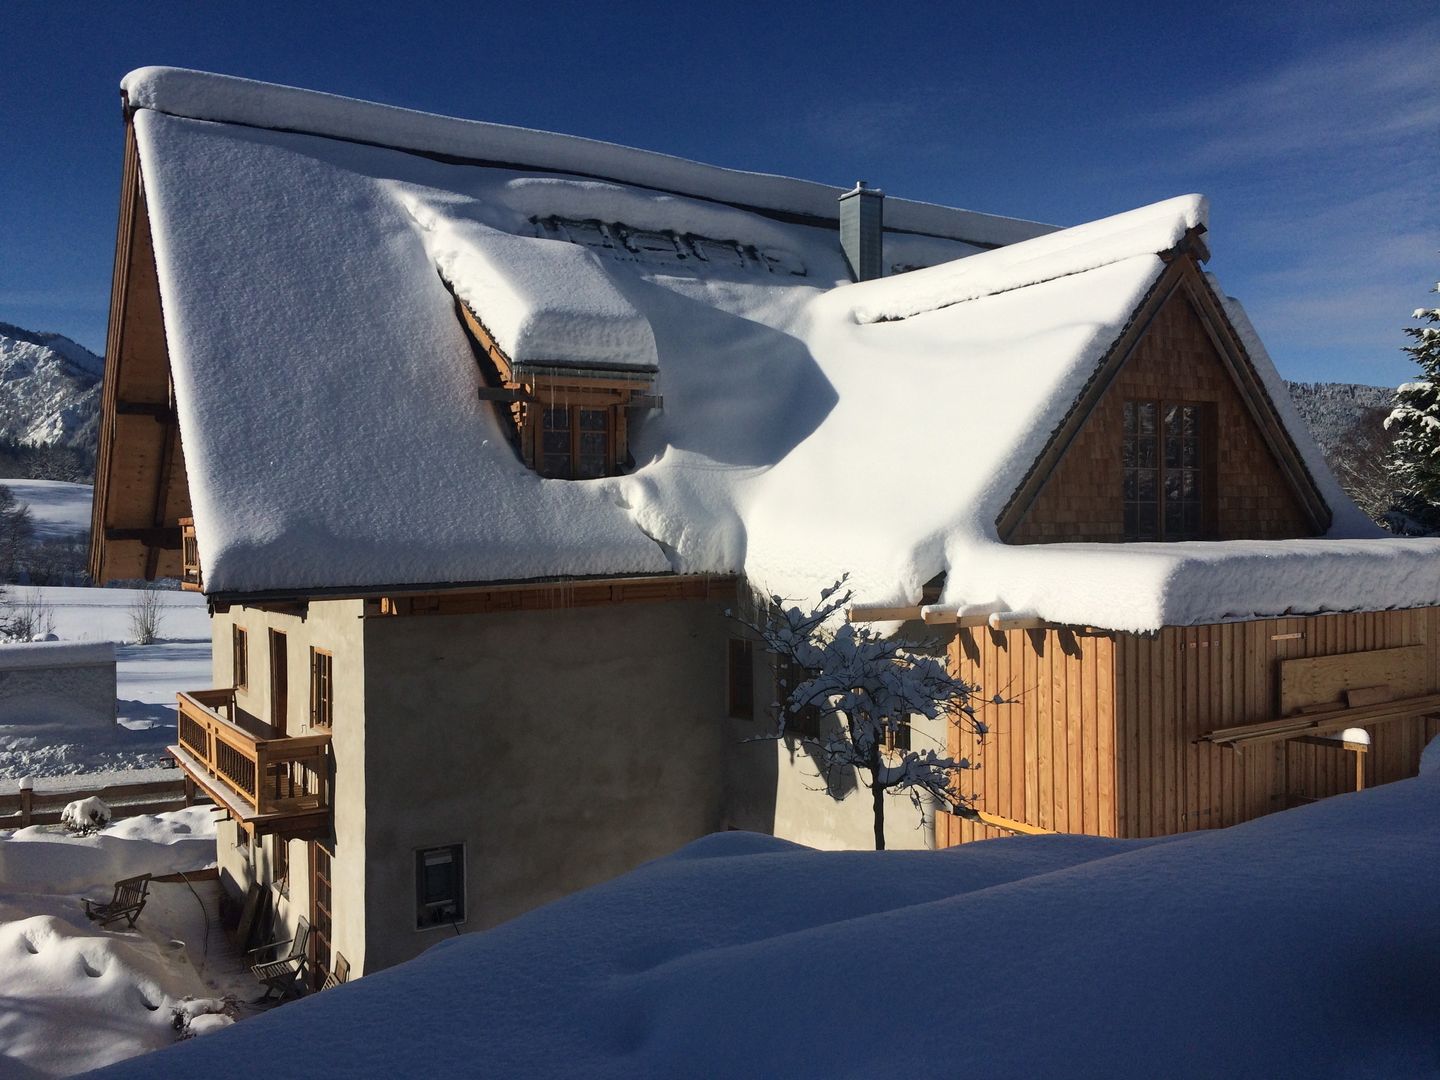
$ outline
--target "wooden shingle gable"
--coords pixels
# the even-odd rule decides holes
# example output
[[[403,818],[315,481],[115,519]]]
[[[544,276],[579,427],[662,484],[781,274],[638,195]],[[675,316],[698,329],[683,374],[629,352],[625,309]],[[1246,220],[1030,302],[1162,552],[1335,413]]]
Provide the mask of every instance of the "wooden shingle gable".
[[[90,575],[98,585],[111,580],[181,576],[181,536],[179,520],[190,515],[190,499],[175,405],[152,239],[134,127],[127,119],[119,219],[107,335],[91,532]]]
[[[996,520],[1000,540],[1011,543],[1122,539],[1118,522],[1097,522],[1096,500],[1120,504],[1118,441],[1099,438],[1100,417],[1117,411],[1113,395],[1127,393],[1138,365],[1153,364],[1166,345],[1157,335],[1175,335],[1180,324],[1194,363],[1224,400],[1229,427],[1217,434],[1228,460],[1238,455],[1237,446],[1248,446],[1256,477],[1245,479],[1229,517],[1243,517],[1251,503],[1267,503],[1275,520],[1253,534],[1231,527],[1216,531],[1217,538],[1267,538],[1324,534],[1332,515],[1220,302],[1198,266],[1198,237],[1169,254],[1166,267],[1099,364]],[[1080,460],[1114,441],[1115,461]],[[1061,490],[1080,477],[1106,493]],[[1100,475],[1113,464],[1116,477],[1113,485]]]

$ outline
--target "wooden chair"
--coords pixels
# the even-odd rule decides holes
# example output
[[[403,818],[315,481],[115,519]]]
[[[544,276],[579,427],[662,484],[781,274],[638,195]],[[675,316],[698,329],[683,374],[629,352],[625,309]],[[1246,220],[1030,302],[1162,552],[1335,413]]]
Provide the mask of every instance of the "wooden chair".
[[[119,880],[114,885],[112,900],[104,903],[87,898],[82,899],[87,917],[93,921],[98,921],[102,927],[123,919],[133,928],[147,901],[151,875],[146,874]]]
[[[341,954],[337,952],[335,958],[335,963],[331,971],[327,973],[320,989],[326,990],[348,982],[349,968],[348,960]]]
[[[274,942],[251,951],[252,954],[276,950],[289,943],[289,952],[283,957],[254,964],[251,969],[256,978],[267,987],[259,1001],[267,1000],[273,991],[278,993],[282,1001],[287,995],[300,993],[300,975],[305,962],[310,928],[308,922],[302,917],[298,922],[295,937]]]

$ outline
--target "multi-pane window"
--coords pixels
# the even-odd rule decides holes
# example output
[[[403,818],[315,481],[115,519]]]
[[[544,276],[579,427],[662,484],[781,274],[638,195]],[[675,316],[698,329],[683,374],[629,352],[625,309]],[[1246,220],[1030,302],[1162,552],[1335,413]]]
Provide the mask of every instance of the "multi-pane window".
[[[542,475],[555,478],[584,479],[606,476],[610,471],[611,457],[612,411],[608,408],[595,408],[580,406],[547,406],[543,409],[540,462]]]
[[[1124,538],[1132,541],[1197,539],[1205,534],[1205,405],[1128,400],[1124,405],[1122,450]]]
[[[331,654],[323,650],[311,647],[310,718],[311,726],[330,728],[333,723],[333,658]]]
[[[775,674],[775,699],[781,706],[786,733],[801,737],[820,738],[821,709],[816,703],[804,704],[797,710],[791,711],[788,702],[790,696],[797,687],[814,678],[815,674],[788,658],[777,658]]]
[[[419,930],[435,926],[463,923],[465,919],[464,874],[464,850],[462,844],[420,850],[416,852],[416,925]]]
[[[237,625],[232,627],[232,666],[233,686],[238,689],[244,689],[248,687],[248,635],[245,629]]]

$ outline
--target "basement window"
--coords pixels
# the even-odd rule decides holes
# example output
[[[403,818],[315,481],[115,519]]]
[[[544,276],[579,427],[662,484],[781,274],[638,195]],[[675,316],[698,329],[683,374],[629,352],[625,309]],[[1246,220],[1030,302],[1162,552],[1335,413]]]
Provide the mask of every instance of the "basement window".
[[[1208,534],[1214,495],[1213,433],[1213,409],[1211,405],[1150,400],[1124,402],[1122,449],[1124,537],[1127,541],[1170,541],[1200,539]]]
[[[416,928],[420,930],[463,923],[465,918],[464,873],[464,848],[462,844],[420,850],[416,852]]]

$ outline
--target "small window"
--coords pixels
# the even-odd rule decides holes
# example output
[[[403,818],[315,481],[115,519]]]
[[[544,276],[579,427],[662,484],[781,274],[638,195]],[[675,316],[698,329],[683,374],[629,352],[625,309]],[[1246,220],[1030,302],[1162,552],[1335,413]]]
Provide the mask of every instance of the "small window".
[[[891,729],[887,728],[884,733],[884,746],[887,750],[904,753],[910,750],[912,745],[911,730],[911,718],[907,717],[895,728]]]
[[[272,859],[272,883],[281,894],[288,897],[289,893],[289,861],[288,842],[285,838],[275,835],[272,839],[273,846]]]
[[[312,647],[310,651],[311,663],[310,708],[310,726],[328,728],[333,725],[333,656],[324,650]]]
[[[232,679],[235,689],[248,689],[248,635],[246,629],[237,625],[232,627]]]
[[[812,673],[789,659],[779,658],[776,664],[775,701],[780,704],[786,733],[814,739],[820,737],[820,707],[814,704],[808,704],[795,711],[790,711],[786,701],[795,688],[814,677]]]
[[[753,671],[753,642],[744,639],[733,638],[728,641],[728,715],[733,718],[751,720],[754,714]]]
[[[612,455],[613,410],[608,407],[560,406],[544,406],[542,419],[540,472],[547,477],[570,479],[591,479],[611,474]]]
[[[464,856],[463,845],[451,845],[416,851],[417,929],[462,923],[465,919],[464,896]]]

